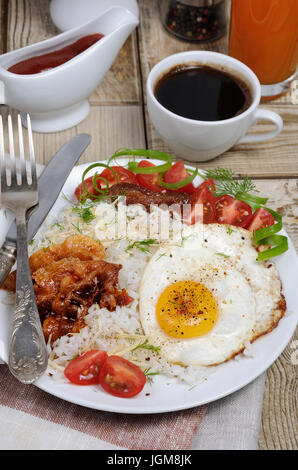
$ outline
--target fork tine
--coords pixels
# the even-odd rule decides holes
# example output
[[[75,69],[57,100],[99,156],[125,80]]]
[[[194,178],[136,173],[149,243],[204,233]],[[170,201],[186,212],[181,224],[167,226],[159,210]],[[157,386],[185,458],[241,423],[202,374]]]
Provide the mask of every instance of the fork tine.
[[[6,172],[5,155],[4,140],[3,121],[1,114],[0,116],[0,154],[1,174],[1,188],[2,188],[6,187],[7,183]]]
[[[24,151],[24,145],[23,134],[21,118],[20,114],[18,114],[18,131],[19,143],[20,163],[21,175],[21,179],[23,182],[28,181],[25,158]]]
[[[9,149],[11,165],[10,175],[11,177],[11,185],[13,185],[18,184],[17,180],[16,163],[14,145],[14,140],[13,131],[12,120],[11,115],[8,115],[8,124],[9,144]]]
[[[33,138],[32,132],[31,121],[29,114],[27,114],[27,126],[28,132],[29,146],[29,150],[31,166],[31,173],[32,183],[33,188],[37,188],[37,180],[36,169],[35,156]]]

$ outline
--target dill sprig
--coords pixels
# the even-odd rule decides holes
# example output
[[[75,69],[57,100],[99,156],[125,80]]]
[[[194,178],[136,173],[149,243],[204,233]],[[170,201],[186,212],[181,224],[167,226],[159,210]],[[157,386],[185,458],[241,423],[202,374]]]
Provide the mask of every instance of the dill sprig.
[[[144,340],[146,341],[138,345],[133,349],[132,348],[132,352],[136,351],[138,349],[142,349],[149,350],[153,352],[159,353],[160,352],[160,348],[158,345],[157,347],[148,343],[148,340]]]
[[[183,234],[183,229],[181,229],[180,232],[181,237],[180,246],[182,247],[184,246],[184,242],[189,239],[192,235],[192,234],[185,236]]]
[[[216,185],[215,191],[212,191],[216,197],[221,196],[227,194],[231,195],[235,197],[239,193],[248,193],[252,191],[254,192],[258,192],[255,185],[253,181],[246,176],[245,176],[243,180],[236,180],[233,171],[229,169],[220,168],[216,168],[211,170],[207,170],[204,175],[205,179],[211,178],[215,181]]]
[[[79,224],[75,224],[71,223],[71,224],[79,233],[83,233],[82,232],[81,228]]]
[[[78,204],[74,204],[63,192],[63,197],[71,206],[72,207],[72,211],[76,213],[85,223],[89,223],[96,218],[95,217],[95,216],[91,210],[94,206],[93,202],[88,200],[82,201],[81,200]]]
[[[153,376],[161,374],[158,372],[150,372],[151,368],[148,368],[143,371],[147,379],[147,381],[151,386],[153,382],[152,377]]]
[[[149,253],[149,247],[156,244],[157,242],[157,240],[153,239],[144,239],[146,240],[136,241],[134,242],[129,245],[128,246],[125,251],[127,252],[135,248],[136,248],[145,253]]]
[[[228,259],[229,257],[230,259],[230,256],[225,254],[226,253],[217,252],[216,255],[218,255]]]
[[[90,223],[91,221],[95,219],[95,215],[92,212],[90,208],[90,206],[85,207],[81,205],[77,206],[75,206],[71,209],[76,213],[77,213],[80,218],[86,223]]]
[[[163,257],[166,256],[166,253],[161,253],[156,259],[155,261],[157,261]]]

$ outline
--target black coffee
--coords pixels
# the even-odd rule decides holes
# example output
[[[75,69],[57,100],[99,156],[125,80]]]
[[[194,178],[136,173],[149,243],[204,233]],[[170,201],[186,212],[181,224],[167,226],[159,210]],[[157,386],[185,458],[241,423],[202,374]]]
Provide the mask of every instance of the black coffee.
[[[159,79],[155,87],[154,93],[158,101],[166,108],[172,112],[183,117],[195,120],[208,121],[219,121],[231,118],[244,112],[250,105],[252,101],[252,97],[249,87],[239,78],[234,76],[228,72],[214,67],[202,65],[180,65],[171,69]]]

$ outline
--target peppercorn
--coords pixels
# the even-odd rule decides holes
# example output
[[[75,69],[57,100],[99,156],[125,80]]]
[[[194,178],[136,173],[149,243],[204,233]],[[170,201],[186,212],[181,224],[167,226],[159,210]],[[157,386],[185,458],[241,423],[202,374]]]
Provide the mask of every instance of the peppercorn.
[[[206,6],[202,0],[198,0],[198,6],[195,6],[193,0],[190,5],[186,0],[160,0],[160,11],[163,23],[166,29],[173,34],[182,39],[190,41],[204,42],[218,39],[224,35],[226,30],[227,16],[226,0],[216,0],[210,5]]]

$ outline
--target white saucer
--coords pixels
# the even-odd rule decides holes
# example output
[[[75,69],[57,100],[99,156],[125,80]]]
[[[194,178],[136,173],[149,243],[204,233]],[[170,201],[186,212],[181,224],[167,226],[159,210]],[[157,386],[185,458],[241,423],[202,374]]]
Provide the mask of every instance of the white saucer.
[[[102,14],[109,9],[115,6],[120,6],[126,8],[139,18],[139,8],[136,0],[70,0],[51,0],[50,11],[51,16],[54,23],[61,31],[66,31],[81,25],[89,21]]]

